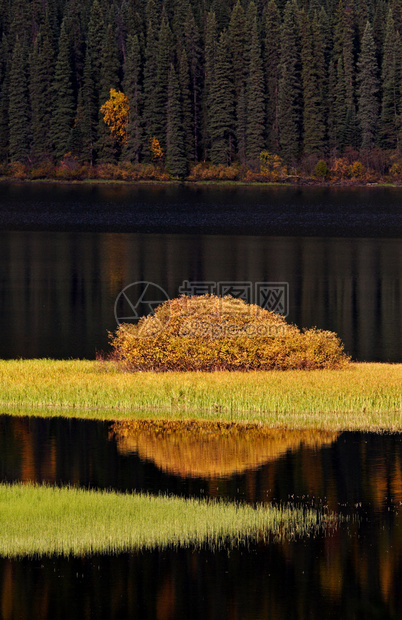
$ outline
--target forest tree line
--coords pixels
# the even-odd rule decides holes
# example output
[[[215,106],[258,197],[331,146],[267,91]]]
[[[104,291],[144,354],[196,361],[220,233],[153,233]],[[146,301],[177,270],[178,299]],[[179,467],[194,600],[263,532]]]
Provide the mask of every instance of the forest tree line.
[[[402,148],[402,0],[147,0],[0,0],[1,53],[0,60],[0,161],[34,165],[65,160],[93,164],[162,162],[166,171],[175,176],[185,176],[198,161],[227,166],[235,164],[255,169],[263,160],[275,168],[275,158],[290,167],[353,153],[372,165],[386,166],[396,161]],[[123,140],[117,140],[104,121],[101,108],[109,98],[111,89],[124,93],[130,106]]]

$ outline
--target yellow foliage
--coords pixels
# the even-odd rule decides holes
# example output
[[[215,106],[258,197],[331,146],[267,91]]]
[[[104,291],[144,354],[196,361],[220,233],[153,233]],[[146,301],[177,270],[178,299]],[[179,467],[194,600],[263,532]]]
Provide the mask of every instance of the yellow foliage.
[[[360,178],[363,176],[364,170],[363,164],[359,161],[355,161],[350,165],[349,169],[351,177],[356,178]]]
[[[100,110],[103,115],[104,122],[109,128],[113,136],[122,142],[126,142],[126,138],[128,118],[130,108],[128,99],[123,92],[112,89],[110,91],[110,98],[101,106]]]
[[[160,145],[159,140],[155,137],[151,137],[151,150],[152,156],[154,160],[160,160],[163,156],[163,151]]]
[[[260,154],[260,173],[274,180],[278,180],[283,176],[287,174],[287,169],[281,157],[276,154],[273,154],[268,151],[262,151]]]
[[[117,357],[125,368],[132,370],[185,371],[250,370],[337,368],[344,366],[347,360],[340,341],[334,333],[313,329],[302,332],[295,326],[287,324],[283,318],[256,305],[250,305],[241,300],[229,296],[222,298],[211,295],[183,297],[168,301],[157,307],[154,314],[142,318],[137,325],[122,324],[111,337],[111,343]]]

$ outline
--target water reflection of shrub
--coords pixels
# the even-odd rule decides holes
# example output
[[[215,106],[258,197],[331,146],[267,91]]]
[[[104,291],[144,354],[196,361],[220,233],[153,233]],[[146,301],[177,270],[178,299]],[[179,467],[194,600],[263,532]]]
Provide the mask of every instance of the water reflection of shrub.
[[[116,439],[120,453],[137,453],[142,459],[154,462],[157,467],[166,472],[187,477],[197,477],[210,478],[230,475],[259,467],[265,463],[276,460],[290,450],[297,450],[302,445],[316,449],[329,444],[336,440],[338,433],[314,430],[296,430],[292,431],[266,428],[256,425],[246,425],[202,423],[168,422],[124,421],[114,423],[111,428],[110,437]]]
[[[340,368],[348,361],[341,342],[335,333],[314,329],[300,331],[296,326],[287,324],[283,317],[255,305],[246,304],[243,300],[230,297],[221,298],[210,295],[177,298],[166,302],[157,307],[154,314],[141,318],[137,325],[129,324],[120,325],[115,334],[111,335],[111,343],[118,361],[127,370],[187,371],[192,370],[208,371],[219,370],[251,370]]]

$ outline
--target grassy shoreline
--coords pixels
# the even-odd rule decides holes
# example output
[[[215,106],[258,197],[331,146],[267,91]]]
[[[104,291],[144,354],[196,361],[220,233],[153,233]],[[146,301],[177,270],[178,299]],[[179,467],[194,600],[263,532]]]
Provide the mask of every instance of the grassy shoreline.
[[[229,180],[212,179],[206,180],[178,179],[174,178],[170,179],[151,179],[131,180],[99,178],[68,179],[58,178],[22,178],[2,176],[0,179],[0,184],[14,183],[35,184],[78,185],[95,185],[152,186],[154,185],[158,186],[185,185],[190,186],[253,187],[257,187],[312,188],[334,188],[338,189],[365,188],[402,188],[402,182],[395,182],[382,180],[374,182],[365,182],[357,180],[349,181],[342,180],[330,182],[312,179],[308,177],[302,178],[296,181],[263,181]]]
[[[6,414],[75,417],[108,420],[136,419],[141,420],[176,420],[257,424],[275,428],[310,428],[339,431],[344,430],[402,431],[402,364],[353,363],[341,370],[291,371],[218,372],[158,373],[149,372],[125,373],[117,371],[112,363],[81,360],[40,360],[0,360],[0,411]]]
[[[311,508],[292,506],[274,506],[270,504],[261,504],[255,507],[214,500],[183,499],[171,496],[154,496],[142,493],[125,494],[112,491],[92,491],[69,487],[62,488],[18,483],[12,485],[0,483],[0,525],[2,533],[0,540],[0,557],[12,557],[50,555],[79,555],[95,553],[115,553],[140,549],[191,546],[196,548],[205,545],[214,548],[222,546],[235,547],[251,540],[274,541],[290,540],[336,528],[341,519],[334,514],[320,513]]]

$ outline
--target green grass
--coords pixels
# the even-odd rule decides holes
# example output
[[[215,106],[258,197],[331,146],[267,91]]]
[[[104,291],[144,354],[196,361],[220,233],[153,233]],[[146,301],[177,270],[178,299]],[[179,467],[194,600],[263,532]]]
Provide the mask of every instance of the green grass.
[[[264,424],[272,427],[311,428],[331,430],[402,430],[402,364],[352,364],[341,370],[288,371],[250,372],[128,373],[117,371],[113,364],[93,361],[12,360],[0,362],[0,409],[5,413],[109,419],[133,419],[206,420]]]
[[[139,549],[207,545],[214,548],[224,545],[235,546],[253,540],[266,541],[288,539],[316,533],[336,526],[339,519],[334,515],[326,515],[309,508],[295,507],[275,507],[271,505],[259,505],[255,508],[247,505],[239,505],[217,501],[183,499],[167,496],[158,497],[142,494],[125,494],[110,492],[18,484],[12,485],[0,484],[0,556],[10,557],[58,554],[67,555],[81,555],[85,553],[111,553]]]

